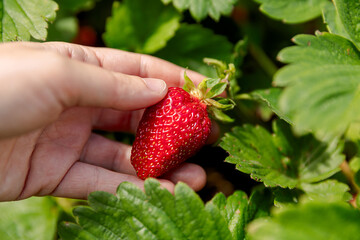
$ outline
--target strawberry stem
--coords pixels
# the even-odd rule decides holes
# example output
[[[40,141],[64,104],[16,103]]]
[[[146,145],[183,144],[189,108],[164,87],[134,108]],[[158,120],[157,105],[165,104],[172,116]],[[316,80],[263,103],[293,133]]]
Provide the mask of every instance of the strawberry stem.
[[[218,77],[219,78],[206,78],[196,87],[195,85],[187,75],[185,70],[184,75],[184,79],[185,83],[183,89],[195,97],[208,106],[207,111],[208,109],[209,114],[213,116],[220,121],[229,122],[234,121],[230,117],[223,113],[223,111],[229,110],[234,108],[235,104],[234,100],[216,97],[226,91],[228,96],[232,96],[231,91],[231,81],[234,80],[235,72],[235,68],[234,64],[226,64],[218,60],[214,59],[203,59],[206,63],[215,67]]]
[[[348,181],[351,187],[353,192],[357,194],[360,192],[360,189],[358,185],[356,184],[354,176],[354,172],[351,169],[347,161],[345,159],[342,164],[340,166],[342,172]]]

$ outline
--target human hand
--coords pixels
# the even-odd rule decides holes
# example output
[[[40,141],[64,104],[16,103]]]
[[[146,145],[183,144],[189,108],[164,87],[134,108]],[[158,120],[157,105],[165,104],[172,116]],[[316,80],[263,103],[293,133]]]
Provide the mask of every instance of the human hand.
[[[93,129],[112,131],[127,131],[134,132],[145,108],[161,100],[167,92],[167,86],[182,86],[184,69],[154,57],[105,48],[91,48],[65,43],[23,43],[0,44],[0,180],[0,201],[23,199],[32,196],[49,195],[76,198],[86,198],[90,192],[99,190],[111,192],[115,192],[117,185],[124,181],[130,181],[143,188],[143,181],[139,179],[130,163],[130,146],[107,139],[92,132]],[[169,173],[160,181],[162,185],[172,191],[176,182],[183,181],[195,190],[199,190],[204,186],[206,177],[203,169],[195,164],[185,163],[178,168]],[[197,84],[203,79],[203,75],[190,71],[186,71]]]

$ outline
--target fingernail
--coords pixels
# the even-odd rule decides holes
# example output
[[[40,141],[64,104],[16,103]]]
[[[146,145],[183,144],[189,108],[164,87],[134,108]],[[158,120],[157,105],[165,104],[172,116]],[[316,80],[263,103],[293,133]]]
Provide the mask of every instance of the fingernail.
[[[151,78],[143,78],[143,79],[145,83],[149,89],[156,92],[161,93],[165,90],[166,86],[166,84],[163,80]]]

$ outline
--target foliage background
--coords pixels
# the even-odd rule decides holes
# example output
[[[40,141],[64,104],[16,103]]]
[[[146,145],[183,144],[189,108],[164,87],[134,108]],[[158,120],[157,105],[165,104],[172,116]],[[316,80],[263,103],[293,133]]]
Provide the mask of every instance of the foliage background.
[[[208,57],[235,64],[237,71],[236,79],[238,87],[234,86],[233,96],[237,106],[231,114],[235,122],[221,125],[223,136],[216,145],[204,147],[191,161],[204,167],[208,176],[206,187],[196,194],[184,184],[177,184],[174,196],[160,188],[156,180],[151,179],[146,182],[145,193],[128,183],[120,184],[116,196],[100,192],[92,193],[87,202],[68,199],[44,197],[15,202],[1,203],[0,236],[4,239],[160,239],[360,239],[360,197],[358,197],[360,178],[359,144],[360,134],[358,107],[360,103],[359,93],[360,33],[360,3],[355,0],[181,0],[125,0],[121,1],[99,0],[4,0],[0,2],[1,36],[2,42],[20,40],[45,41],[64,41],[93,46],[104,46],[153,55],[200,72],[210,77],[216,77],[216,71],[203,63],[203,58]],[[129,143],[133,141],[133,136],[121,133],[104,133],[107,137]]]

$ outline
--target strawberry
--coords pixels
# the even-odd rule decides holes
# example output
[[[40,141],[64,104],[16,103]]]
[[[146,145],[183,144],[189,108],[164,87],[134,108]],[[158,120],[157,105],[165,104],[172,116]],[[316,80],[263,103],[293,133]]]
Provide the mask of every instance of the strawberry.
[[[176,87],[170,87],[167,94],[163,100],[156,104],[146,109],[138,127],[136,136],[131,153],[131,162],[136,171],[139,178],[144,179],[148,177],[157,177],[174,168],[197,152],[205,143],[211,131],[211,121],[207,112],[212,112],[216,115],[225,117],[226,121],[226,115],[221,115],[217,108],[228,109],[233,108],[233,101],[229,104],[223,104],[224,99],[218,102],[211,98],[225,90],[227,83],[221,81],[221,79],[206,79],[196,88],[192,81],[187,77],[185,72],[185,84],[184,89]],[[206,88],[210,86],[210,91]]]
[[[147,176],[156,177],[175,167],[198,151],[205,143],[210,133],[211,123],[206,109],[206,105],[199,100],[180,88],[170,87],[166,96],[162,101],[157,104],[147,108],[139,125],[132,151],[131,160],[134,167],[137,171],[137,175],[144,180]]]

